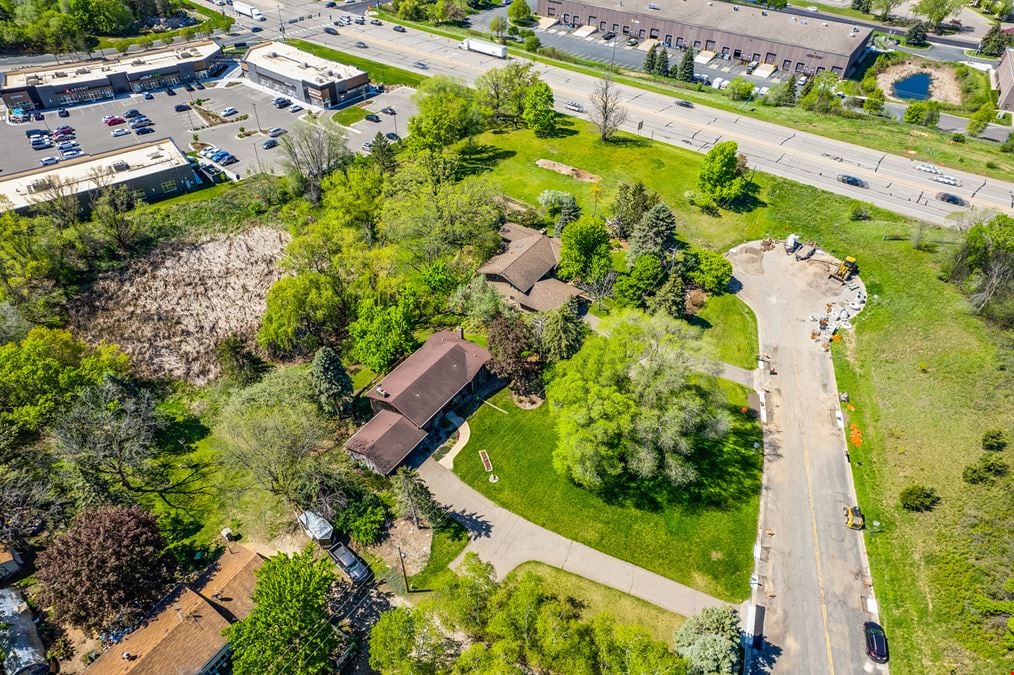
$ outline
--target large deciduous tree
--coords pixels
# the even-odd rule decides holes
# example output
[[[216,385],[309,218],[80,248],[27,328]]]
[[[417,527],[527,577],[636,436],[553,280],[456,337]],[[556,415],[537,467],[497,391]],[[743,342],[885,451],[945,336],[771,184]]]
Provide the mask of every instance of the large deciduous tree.
[[[512,22],[525,24],[533,20],[533,14],[530,6],[526,0],[513,0],[508,8],[508,17]]]
[[[476,275],[466,282],[460,285],[451,295],[448,300],[448,307],[452,312],[464,316],[469,324],[476,328],[484,327],[497,317],[512,312],[502,295],[495,290],[482,275]]]
[[[1009,300],[1014,292],[1014,218],[1000,213],[988,221],[975,224],[968,232],[963,245],[956,254],[952,272],[952,278],[967,284],[971,291],[971,300],[977,312],[981,312],[993,302]]]
[[[349,333],[352,340],[352,347],[349,353],[354,360],[365,365],[378,373],[384,372],[396,361],[413,350],[417,344],[413,334],[415,323],[414,318],[413,297],[407,293],[401,296],[397,303],[386,306],[371,298],[364,299],[359,306],[357,320],[349,325]]]
[[[24,468],[8,466],[0,462],[0,543],[20,547],[30,535],[35,534],[60,517],[62,510],[57,493],[50,476],[37,474]]]
[[[638,257],[633,269],[627,274],[618,277],[613,289],[613,295],[617,304],[624,307],[644,307],[653,291],[664,281],[666,274],[659,258],[654,255],[643,255]]]
[[[271,287],[267,295],[267,305],[257,337],[258,344],[272,355],[287,355],[310,352],[322,345],[335,343],[349,319],[346,305],[335,290],[332,280],[321,272],[307,272],[295,276],[282,278]]]
[[[536,339],[531,327],[524,319],[515,314],[510,316],[499,316],[488,325],[489,349],[492,357],[489,365],[491,372],[508,381],[518,394],[528,394],[538,389],[538,376],[541,371],[542,363]]]
[[[529,129],[535,132],[536,136],[543,137],[551,135],[555,130],[556,114],[554,107],[554,98],[552,90],[545,82],[538,80],[525,92],[523,118],[525,123]]]
[[[745,195],[748,187],[747,179],[742,173],[742,167],[738,157],[738,145],[733,141],[724,141],[714,146],[706,155],[701,165],[698,176],[697,186],[700,191],[719,204],[727,204],[735,201]]]
[[[708,451],[711,441],[726,434],[730,423],[712,376],[719,370],[704,354],[699,332],[680,322],[661,315],[646,317],[639,313],[623,313],[605,323],[606,336],[592,335],[573,358],[556,365],[556,376],[546,391],[556,417],[559,440],[552,456],[555,468],[581,486],[597,491],[611,484],[661,476],[677,487],[685,487],[700,479],[697,466]]]
[[[941,24],[946,18],[955,14],[965,5],[964,0],[919,0],[912,5],[912,12],[917,15],[925,17],[932,26],[934,30],[938,34],[942,32]]]
[[[294,556],[278,554],[268,559],[257,573],[257,581],[252,597],[254,608],[246,618],[227,628],[225,634],[234,652],[233,669],[236,675],[258,675],[284,672],[296,675],[313,675],[332,672],[335,653],[341,642],[329,610],[329,603],[336,580],[334,565],[328,559],[315,556],[311,547]]]
[[[478,101],[484,117],[494,127],[508,127],[519,128],[524,122],[523,116],[526,106],[526,92],[540,81],[532,63],[513,63],[504,67],[491,69],[482,74],[476,81],[475,85],[478,93]]]
[[[629,112],[622,104],[622,95],[617,85],[609,79],[601,79],[590,96],[590,107],[589,117],[596,126],[600,135],[600,140],[607,143],[626,121]]]
[[[606,275],[611,268],[610,242],[608,232],[604,224],[598,219],[586,217],[571,224],[565,229],[561,237],[561,250],[558,274],[563,279],[580,279],[586,282],[591,282]]]
[[[351,162],[352,154],[345,144],[345,136],[339,127],[320,121],[297,125],[281,138],[282,160],[283,165],[296,185],[314,205],[320,203],[323,181],[327,175]]]
[[[39,554],[36,575],[44,601],[52,606],[58,618],[91,633],[130,626],[146,613],[166,591],[175,567],[172,558],[165,553],[166,543],[159,531],[155,517],[139,506],[127,507],[105,507],[81,513],[70,528]]]
[[[418,148],[435,152],[465,138],[471,138],[482,130],[482,116],[475,91],[454,79],[444,76],[435,76],[424,81],[413,96],[418,108],[418,113],[408,121],[409,142]]]

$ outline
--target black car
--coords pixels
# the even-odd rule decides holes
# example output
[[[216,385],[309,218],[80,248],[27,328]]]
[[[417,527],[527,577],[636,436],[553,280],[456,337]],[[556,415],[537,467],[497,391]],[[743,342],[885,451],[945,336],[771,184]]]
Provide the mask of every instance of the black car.
[[[857,187],[866,187],[866,183],[862,180],[854,176],[843,174],[837,176],[837,180],[842,183]]]
[[[605,41],[612,40],[616,36],[615,32],[609,31],[602,35],[602,39]]]
[[[263,149],[267,150],[278,146],[278,141],[273,138],[269,138],[264,141],[261,146]]]
[[[166,88],[165,93],[170,96],[175,96],[176,92],[171,88]]]
[[[395,115],[396,113],[395,109],[389,106],[387,107],[382,108],[381,112],[388,115]]]
[[[874,622],[865,622],[864,629],[867,656],[876,663],[884,664],[888,662],[889,656],[887,639],[883,628]]]
[[[132,119],[142,115],[137,109],[130,109],[126,111],[121,115],[124,119]]]
[[[936,193],[936,199],[950,204],[961,206],[965,205],[965,202],[962,198],[950,193],[942,192]]]
[[[291,101],[288,99],[281,97],[279,97],[273,100],[273,104],[276,108],[281,109],[286,107],[290,105]]]
[[[324,32],[328,34],[337,36],[339,34],[337,30],[333,27],[331,26],[327,26],[324,28]]]
[[[199,82],[195,82],[194,87],[198,90],[204,90],[205,88],[203,84]]]
[[[39,112],[35,112],[33,115],[33,119],[36,121],[41,121],[45,119],[43,113]]]
[[[190,84],[188,83],[184,85],[184,89],[189,92],[194,92],[194,87]]]
[[[397,142],[401,140],[400,138],[396,133],[392,132],[389,132],[385,134],[385,136],[389,141],[393,142]]]
[[[337,7],[337,3],[333,0],[329,0],[329,1],[325,3],[325,7],[329,8],[333,8]]]
[[[675,100],[675,105],[680,107],[693,109],[694,105],[691,101],[686,100],[679,99]]]
[[[399,25],[394,25],[393,29],[395,32],[404,33],[406,32],[406,30],[403,26]]]
[[[261,27],[257,26],[252,26],[249,30],[253,33],[258,33],[262,31],[263,30]]]
[[[152,126],[145,126],[143,127],[136,128],[134,133],[137,135],[143,135],[153,133],[156,131]]]
[[[45,136],[50,134],[47,130],[34,128],[25,131],[26,137],[30,138],[38,136]]]
[[[154,98],[153,94],[149,92],[144,92],[143,97],[146,100],[153,100]]]
[[[344,545],[340,543],[331,546],[328,550],[328,554],[344,573],[356,584],[360,583],[368,579],[371,574],[370,568],[357,556],[349,549]]]
[[[61,108],[58,112],[58,116],[62,118],[65,118],[70,116],[70,115],[69,111],[65,108]]]
[[[176,104],[174,107],[174,111],[177,112],[182,112],[190,110],[190,106],[186,104]]]
[[[368,121],[375,122],[379,122],[381,121],[379,116],[375,114],[371,113],[366,115],[365,118]]]

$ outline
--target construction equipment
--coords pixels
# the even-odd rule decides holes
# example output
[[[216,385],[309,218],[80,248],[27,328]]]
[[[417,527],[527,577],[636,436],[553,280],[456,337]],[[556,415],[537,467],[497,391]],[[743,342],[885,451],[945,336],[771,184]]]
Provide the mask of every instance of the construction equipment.
[[[864,517],[859,506],[853,506],[851,507],[844,507],[844,511],[846,520],[846,528],[857,530],[862,530],[864,526]]]
[[[828,277],[838,281],[844,285],[857,271],[857,259],[851,256],[847,256],[839,265],[836,271],[832,272]]]
[[[812,257],[816,252],[817,248],[815,243],[811,243],[804,245],[796,252],[795,257],[796,261],[805,261]]]
[[[785,251],[787,255],[791,255],[796,251],[800,244],[798,236],[795,234],[790,234],[785,243]]]

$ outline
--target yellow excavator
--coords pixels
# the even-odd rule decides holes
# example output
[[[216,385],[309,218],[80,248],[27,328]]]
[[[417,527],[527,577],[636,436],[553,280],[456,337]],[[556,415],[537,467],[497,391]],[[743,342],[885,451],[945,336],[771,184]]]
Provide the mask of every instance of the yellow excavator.
[[[834,279],[843,284],[847,282],[857,271],[857,259],[851,256],[847,256],[839,265],[836,271],[832,272],[829,276],[829,278]]]

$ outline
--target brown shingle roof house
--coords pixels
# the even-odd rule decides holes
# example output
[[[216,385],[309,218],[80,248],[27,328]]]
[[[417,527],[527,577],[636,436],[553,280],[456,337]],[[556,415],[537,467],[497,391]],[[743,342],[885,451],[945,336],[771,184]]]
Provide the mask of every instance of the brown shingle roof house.
[[[505,250],[492,258],[478,270],[503,297],[525,309],[532,311],[545,311],[558,308],[570,299],[582,295],[577,288],[551,277],[560,259],[561,244],[559,239],[549,237],[533,229],[515,224],[506,224],[501,230],[501,235],[505,242]]]
[[[357,459],[379,473],[386,475],[396,468],[428,435],[434,423],[463,392],[472,390],[485,381],[488,374],[486,365],[490,358],[489,352],[452,331],[442,331],[431,336],[418,350],[408,357],[366,394],[376,415],[345,443],[345,448]]]
[[[179,586],[161,602],[146,623],[106,650],[87,670],[88,675],[124,674],[139,675],[194,675],[227,672],[230,649],[221,632],[232,623],[248,616],[253,607],[251,596],[256,582],[255,572],[264,563],[260,555],[242,546],[231,544],[229,549],[193,583]]]

